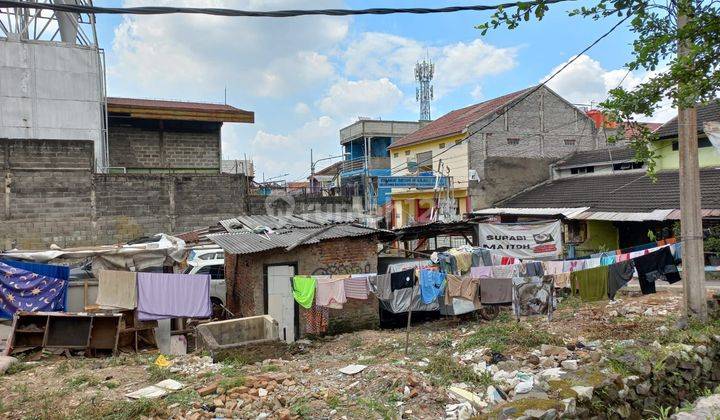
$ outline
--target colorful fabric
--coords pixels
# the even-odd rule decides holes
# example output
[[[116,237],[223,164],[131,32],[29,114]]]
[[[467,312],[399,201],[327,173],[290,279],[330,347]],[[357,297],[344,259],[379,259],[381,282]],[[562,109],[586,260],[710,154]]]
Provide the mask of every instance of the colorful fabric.
[[[510,265],[492,266],[492,277],[499,278],[511,278],[520,276],[521,264],[514,265]]]
[[[457,268],[461,273],[465,273],[471,268],[472,264],[472,254],[469,252],[463,251],[456,249],[452,249],[447,252],[455,257]]]
[[[602,266],[607,266],[611,265],[615,263],[617,259],[617,255],[606,255],[601,257],[600,261]]]
[[[563,262],[563,272],[571,272],[584,269],[585,265],[585,260],[568,260]]]
[[[634,264],[632,260],[621,262],[608,266],[608,298],[613,300],[618,290],[625,286],[632,278],[635,270]]]
[[[452,305],[452,298],[457,298],[461,297],[462,284],[462,280],[459,276],[448,274],[446,276],[445,301],[445,305]]]
[[[472,252],[472,267],[485,266],[489,266],[493,265],[492,260],[491,254],[489,250],[482,248],[475,248]]]
[[[543,261],[542,264],[545,275],[554,275],[563,273],[563,261]]]
[[[518,320],[521,316],[546,315],[551,319],[553,310],[554,300],[554,285],[552,276],[544,276],[542,277],[517,277],[512,279],[512,296],[513,310]]]
[[[67,290],[68,281],[41,275],[0,262],[0,318],[10,319],[18,311],[36,312],[41,311],[57,311],[64,307],[64,300]]]
[[[212,313],[212,307],[210,299],[210,275],[171,274],[159,273],[137,273],[137,302],[138,318],[142,321],[184,317],[191,318],[209,318]]]
[[[316,305],[327,307],[333,309],[342,309],[347,300],[344,287],[345,281],[350,276],[316,276],[316,291],[315,293]]]
[[[472,267],[471,270],[470,274],[472,278],[476,278],[476,279],[492,277],[493,275],[493,267],[491,266],[482,266],[480,267]]]
[[[529,277],[536,276],[540,276],[544,275],[544,269],[542,263],[539,261],[529,261],[521,264],[521,275]]]
[[[584,269],[590,269],[598,267],[601,265],[601,258],[597,257],[599,258],[590,258],[585,260],[584,263]]]
[[[602,266],[594,268],[576,271],[571,274],[572,293],[575,294],[577,293],[583,301],[595,301],[607,299],[608,295],[608,266]]]
[[[480,300],[481,304],[506,304],[512,302],[512,278],[482,278],[480,281]]]
[[[4,263],[12,267],[25,270],[39,275],[62,280],[69,281],[70,267],[66,266],[46,264],[22,261],[9,259],[7,260],[0,260],[0,262]],[[65,311],[67,306],[67,287],[65,290],[63,297],[59,301],[55,311]]]
[[[98,278],[98,291],[96,304],[103,306],[133,310],[137,307],[137,273],[126,271],[100,270]]]
[[[438,296],[444,296],[445,288],[445,280],[446,274],[441,272],[424,269],[420,271],[419,282],[422,300],[423,303],[428,304],[438,300]]]
[[[668,247],[663,247],[658,250],[648,254],[633,259],[636,268],[641,289],[643,294],[656,293],[655,282],[661,280],[666,281],[671,284],[680,281],[680,276],[674,259]]]
[[[364,300],[368,299],[368,277],[375,274],[356,274],[345,280],[345,289],[346,297],[353,299]]]
[[[308,310],[312,306],[315,295],[316,285],[316,279],[309,276],[293,276],[293,294],[294,298],[299,305]]]
[[[322,307],[317,305],[313,305],[308,309],[303,311],[305,319],[305,328],[307,333],[317,335],[323,334],[328,331],[329,321],[329,309],[326,307]]]
[[[571,285],[571,274],[573,273],[561,273],[557,274],[553,274],[554,283],[556,288],[569,288]]]

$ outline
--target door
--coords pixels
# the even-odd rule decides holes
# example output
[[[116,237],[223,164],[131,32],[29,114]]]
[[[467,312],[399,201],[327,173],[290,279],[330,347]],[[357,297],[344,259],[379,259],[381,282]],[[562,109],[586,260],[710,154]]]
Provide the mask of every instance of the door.
[[[267,314],[274,318],[279,324],[279,333],[280,339],[290,343],[295,341],[295,301],[292,292],[292,279],[295,274],[294,266],[288,265],[267,266]]]

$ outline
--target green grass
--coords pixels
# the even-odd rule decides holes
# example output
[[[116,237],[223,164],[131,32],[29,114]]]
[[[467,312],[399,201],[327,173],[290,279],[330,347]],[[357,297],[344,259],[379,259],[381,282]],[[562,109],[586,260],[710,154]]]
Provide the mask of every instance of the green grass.
[[[326,402],[329,408],[334,409],[336,409],[340,407],[341,403],[340,398],[336,395],[332,395],[328,397]]]
[[[179,376],[171,372],[170,372],[169,368],[165,368],[158,366],[154,364],[150,364],[147,368],[147,373],[148,371],[150,381],[154,382],[158,382],[167,379],[178,379]]]
[[[270,364],[262,367],[262,372],[276,372],[280,370],[280,367],[276,365],[272,364]]]
[[[307,398],[303,397],[298,399],[291,404],[290,409],[293,414],[298,416],[302,418],[309,418],[312,412],[312,410],[308,403],[309,401]]]
[[[96,418],[101,418],[107,420],[134,420],[142,417],[161,416],[165,413],[161,400],[138,399],[130,401],[117,401],[103,408]]]
[[[73,388],[77,388],[85,384],[88,386],[95,386],[101,383],[100,379],[91,374],[87,373],[83,373],[70,379],[68,383],[69,387]]]
[[[526,327],[519,323],[511,321],[506,322],[498,320],[482,325],[478,330],[463,341],[460,346],[460,350],[467,350],[480,347],[486,347],[495,352],[503,353],[509,347],[518,347],[528,349],[537,347],[543,344],[560,345],[564,344],[561,339],[550,334],[546,330],[541,328],[531,329]]]
[[[235,377],[230,377],[222,379],[219,384],[219,388],[223,388],[223,389],[227,390],[245,385],[245,378],[241,376],[237,376]]]
[[[487,386],[492,384],[492,379],[489,373],[481,375],[476,374],[471,368],[461,365],[449,355],[438,354],[430,357],[428,365],[424,369],[425,373],[429,374],[433,378],[433,382],[438,385],[447,385],[458,382],[463,382],[479,386]]]
[[[23,362],[19,362],[12,365],[6,370],[5,374],[7,375],[11,375],[15,374],[32,369],[33,367],[34,366]]]
[[[382,403],[376,399],[366,398],[358,398],[358,403],[366,409],[375,414],[378,415],[385,420],[395,419],[395,414],[394,409]]]
[[[198,401],[202,399],[196,391],[192,389],[185,389],[172,393],[165,398],[165,404],[168,406],[174,404],[178,404],[183,409],[187,409],[191,407],[195,401]]]

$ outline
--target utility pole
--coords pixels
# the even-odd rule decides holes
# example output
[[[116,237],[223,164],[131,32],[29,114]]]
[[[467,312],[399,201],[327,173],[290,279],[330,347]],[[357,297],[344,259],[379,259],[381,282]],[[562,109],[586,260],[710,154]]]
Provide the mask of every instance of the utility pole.
[[[310,152],[310,161],[311,165],[310,176],[310,187],[312,193],[314,189],[314,174],[315,164],[313,160],[313,150],[311,147]]]
[[[693,317],[703,322],[707,321],[707,309],[704,264],[700,186],[699,171],[697,125],[697,112],[694,105],[687,108],[679,103],[678,108],[679,175],[683,273],[683,285],[685,300],[685,315],[689,318]],[[677,28],[679,34],[688,22],[688,12],[692,9],[686,0],[678,2],[677,21]],[[678,39],[678,56],[682,57],[688,55],[693,41]],[[682,83],[679,87],[682,93],[683,88]]]

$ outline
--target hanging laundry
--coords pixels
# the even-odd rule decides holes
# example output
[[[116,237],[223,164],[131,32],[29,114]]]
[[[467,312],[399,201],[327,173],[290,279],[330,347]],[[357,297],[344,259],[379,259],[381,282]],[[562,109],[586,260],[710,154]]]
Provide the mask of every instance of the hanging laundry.
[[[405,288],[409,288],[413,286],[415,282],[415,269],[410,269],[402,271],[399,272],[391,273],[390,277],[391,281],[391,290],[393,291]]]
[[[563,273],[563,261],[543,261],[542,263],[545,276],[546,275],[553,275]]]
[[[347,300],[344,286],[345,280],[350,276],[315,276],[316,280],[316,288],[315,297],[316,305],[326,307],[333,309],[342,309]]]
[[[316,287],[316,279],[310,276],[293,276],[293,294],[294,298],[301,307],[308,309],[312,306],[315,295]]]
[[[39,275],[66,281],[69,281],[70,267],[57,265],[30,262],[8,259],[2,259],[0,262],[4,263],[12,267],[22,269]],[[62,298],[59,298],[54,311],[65,311],[67,306],[67,286],[64,290]]]
[[[571,286],[573,295],[578,294],[582,300],[587,302],[602,300],[606,299],[608,295],[608,266],[602,266],[594,268],[571,272]]]
[[[480,267],[472,267],[471,270],[470,274],[472,278],[480,279],[481,278],[492,277],[493,275],[493,267],[489,266],[482,266]]]
[[[517,258],[511,257],[504,256],[506,257],[502,257],[500,261],[500,265],[513,265],[518,263],[518,260],[515,259]]]
[[[568,260],[563,262],[563,272],[571,272],[584,269],[585,265],[585,260],[581,260],[577,259],[575,260]]]
[[[368,285],[372,293],[376,296],[378,300],[383,301],[388,300],[392,298],[392,293],[390,279],[390,274],[383,274],[381,275],[370,276],[368,279]]]
[[[628,254],[617,254],[616,257],[616,262],[619,262],[626,261],[630,260],[630,255]]]
[[[470,277],[463,277],[460,288],[460,296],[454,296],[470,301],[472,301],[476,309],[481,309],[481,305],[479,291],[479,279],[475,279]]]
[[[32,312],[43,311],[56,311],[63,305],[62,301],[66,293],[68,281],[41,275],[22,269],[13,267],[0,262],[0,318],[11,319],[16,311],[28,311]]]
[[[451,249],[447,252],[454,257],[455,257],[457,268],[460,272],[460,273],[464,273],[468,271],[472,265],[472,253],[468,252],[457,249]]]
[[[329,325],[329,309],[326,307],[322,307],[317,305],[313,305],[308,309],[303,311],[305,319],[305,329],[308,334],[313,334],[317,335],[326,333]]]
[[[497,266],[502,265],[502,262],[503,256],[500,255],[495,253],[493,253],[491,254],[492,266]]]
[[[474,248],[472,252],[472,267],[485,266],[489,266],[493,265],[492,262],[492,257],[490,251],[486,249],[482,248]]]
[[[520,276],[520,271],[521,267],[520,263],[515,265],[495,266],[492,267],[492,277],[499,278],[511,278]]]
[[[614,255],[605,255],[600,258],[600,262],[602,266],[607,266],[611,265],[615,263],[617,259],[617,255],[613,254]]]
[[[445,280],[446,274],[436,271],[423,269],[420,271],[419,282],[423,304],[429,304],[438,300],[438,296],[444,296],[445,286]]]
[[[353,274],[350,278],[345,280],[345,289],[346,297],[349,298],[361,300],[365,300],[368,299],[368,277],[376,274]]]
[[[633,259],[636,268],[641,289],[643,294],[655,293],[656,290],[655,285],[656,281],[663,280],[671,284],[680,280],[680,276],[674,259],[668,247],[663,247],[656,251]]]
[[[480,300],[481,304],[507,304],[512,302],[512,278],[480,278]]]
[[[409,261],[388,265],[386,273],[393,273],[410,269],[426,266],[431,266],[434,264],[432,260],[428,259],[420,260]]]
[[[438,253],[438,265],[443,272],[450,274],[459,274],[456,257],[448,252]]]
[[[210,275],[171,274],[159,273],[137,273],[137,300],[138,318],[142,321],[184,317],[193,318],[209,318],[212,313],[210,297]]]
[[[131,310],[137,308],[137,273],[133,272],[108,270],[100,270],[98,278],[98,289],[96,303],[101,306],[120,308]]]
[[[674,243],[669,247],[673,256],[675,260],[676,264],[681,262],[682,260],[682,244],[680,243]]]
[[[584,261],[584,265],[583,269],[590,269],[598,267],[601,265],[601,258],[597,257],[599,258],[593,258],[585,259]]]
[[[551,320],[553,310],[554,300],[554,285],[552,276],[546,276],[542,277],[517,277],[512,279],[512,296],[513,310],[518,320],[520,316],[543,315],[547,315]]]
[[[450,274],[447,274],[446,277],[445,302],[446,306],[452,304],[452,298],[460,297],[462,288],[462,279],[458,276]]]
[[[632,278],[635,270],[634,264],[632,260],[612,264],[608,266],[608,298],[613,300],[618,290],[625,286]]]
[[[556,288],[570,288],[571,284],[571,274],[573,274],[568,272],[566,273],[553,274],[554,283]]]
[[[520,265],[521,269],[521,275],[529,277],[536,276],[540,276],[544,275],[544,269],[542,263],[539,261],[528,261],[524,262]]]

